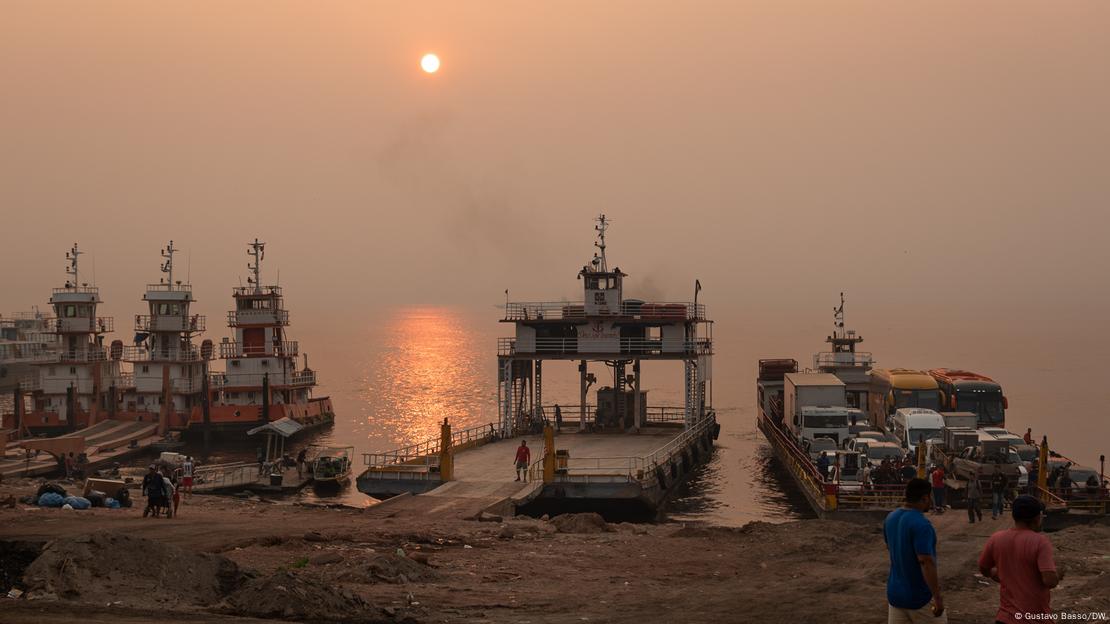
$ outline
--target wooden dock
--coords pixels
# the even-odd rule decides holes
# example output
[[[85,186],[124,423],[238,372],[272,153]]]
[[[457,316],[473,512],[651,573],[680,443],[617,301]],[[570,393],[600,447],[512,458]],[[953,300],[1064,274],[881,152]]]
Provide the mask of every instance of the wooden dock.
[[[9,442],[5,445],[3,457],[0,461],[0,477],[27,477],[48,475],[59,471],[59,463],[51,453],[39,453],[28,460],[22,443],[49,440],[82,438],[88,461],[85,467],[86,471],[97,469],[149,450],[152,445],[162,440],[157,434],[157,424],[133,421],[116,421],[108,420],[97,423],[93,426],[54,438],[31,438]]]

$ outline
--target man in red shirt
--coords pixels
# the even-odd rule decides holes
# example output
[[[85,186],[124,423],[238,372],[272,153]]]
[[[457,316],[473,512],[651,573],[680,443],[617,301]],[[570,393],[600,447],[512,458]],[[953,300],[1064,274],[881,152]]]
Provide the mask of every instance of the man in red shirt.
[[[525,481],[527,478],[527,472],[530,462],[530,450],[527,446],[526,440],[522,439],[521,444],[517,449],[514,463],[517,471],[516,481],[521,481],[523,476]]]
[[[996,621],[1005,624],[1020,624],[1038,614],[1051,614],[1050,590],[1058,585],[1060,577],[1056,569],[1051,542],[1040,530],[1043,519],[1043,505],[1035,497],[1023,495],[1016,498],[1012,504],[1013,528],[996,532],[989,538],[979,559],[978,566],[983,575],[1000,583],[1000,607],[996,615]]]
[[[934,501],[934,511],[937,513],[943,513],[945,509],[945,481],[944,483],[945,473],[943,467],[938,466],[931,472],[931,483]]]

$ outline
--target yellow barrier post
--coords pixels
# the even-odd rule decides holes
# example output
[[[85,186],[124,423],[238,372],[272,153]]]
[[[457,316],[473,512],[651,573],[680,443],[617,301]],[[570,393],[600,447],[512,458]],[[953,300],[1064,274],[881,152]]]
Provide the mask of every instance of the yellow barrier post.
[[[543,483],[554,483],[555,468],[554,428],[550,425],[544,426],[544,444],[543,467]]]
[[[926,477],[925,444],[923,439],[916,447],[916,451],[917,457],[916,456],[917,468],[917,477],[923,479]]]
[[[442,481],[449,481],[453,479],[453,455],[451,427],[446,417],[442,423],[441,430],[440,459],[440,474]]]
[[[1047,504],[1049,501],[1046,495],[1047,489],[1047,481],[1049,449],[1046,435],[1043,436],[1039,451],[1039,456],[1037,482],[1037,498]]]

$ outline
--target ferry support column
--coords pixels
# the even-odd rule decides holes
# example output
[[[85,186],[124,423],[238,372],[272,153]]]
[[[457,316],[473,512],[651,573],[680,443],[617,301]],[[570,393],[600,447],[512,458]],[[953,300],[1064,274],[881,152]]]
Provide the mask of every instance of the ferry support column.
[[[579,365],[580,379],[580,424],[579,431],[583,433],[586,429],[587,409],[587,360],[581,360]]]
[[[640,392],[641,361],[638,359],[634,359],[633,366],[634,418],[633,417],[634,429],[638,432],[644,425],[642,414],[642,400]]]

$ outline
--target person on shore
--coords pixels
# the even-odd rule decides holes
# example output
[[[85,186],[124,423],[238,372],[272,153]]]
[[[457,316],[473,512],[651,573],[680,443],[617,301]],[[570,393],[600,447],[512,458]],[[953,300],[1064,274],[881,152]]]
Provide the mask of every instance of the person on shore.
[[[1001,465],[995,463],[994,472],[991,478],[992,508],[992,519],[996,519],[1003,514],[1004,502],[1004,497],[1007,480],[1002,471]]]
[[[302,448],[296,457],[296,461],[298,476],[298,478],[303,478],[304,467],[306,462],[307,448]]]
[[[1031,428],[1028,428],[1023,437],[1025,444],[1030,445],[1034,445],[1033,437],[1031,433]]]
[[[934,504],[934,509],[936,513],[944,513],[945,509],[945,473],[943,467],[938,465],[933,470],[930,475]]]
[[[195,467],[193,460],[191,456],[187,456],[185,461],[183,464],[181,486],[187,494],[191,495],[193,483],[193,474]]]
[[[1018,624],[1029,619],[1041,619],[1040,614],[1051,614],[1051,589],[1057,586],[1062,576],[1057,570],[1050,540],[1040,531],[1043,521],[1043,504],[1034,497],[1023,495],[1016,498],[1012,505],[1013,528],[995,532],[987,541],[977,563],[981,574],[1000,583],[1000,604],[995,620],[1004,624]]]
[[[939,582],[936,557],[937,534],[924,513],[932,506],[930,482],[915,477],[906,484],[904,506],[889,513],[883,525],[883,536],[890,555],[890,567],[887,584],[888,624],[911,624],[928,623],[945,624],[947,620]]]
[[[900,477],[903,482],[907,483],[916,477],[916,467],[908,458],[904,460],[900,473]]]
[[[530,449],[528,448],[526,440],[522,439],[520,445],[517,449],[514,461],[517,473],[515,481],[521,481],[522,479],[527,480],[527,472],[530,462]]]
[[[823,451],[817,460],[816,465],[821,477],[822,481],[828,481],[828,475],[830,462],[828,457]]]
[[[1038,481],[1040,472],[1039,465],[1039,459],[1035,459],[1032,463],[1029,473],[1027,489],[1027,493],[1031,495],[1036,495],[1036,491],[1038,486]]]
[[[1085,482],[1087,496],[1091,499],[1095,499],[1099,497],[1100,491],[1100,485],[1097,475],[1091,474]]]
[[[65,475],[67,480],[71,479],[73,475],[75,461],[73,452],[69,452],[64,459],[64,463]]]
[[[556,403],[554,407],[555,423],[557,432],[561,431],[562,420],[562,416],[561,407]]]
[[[141,491],[147,498],[147,503],[143,513],[143,518],[152,515],[157,518],[160,504],[160,497],[162,489],[160,478],[155,465],[151,464],[148,472],[144,477],[142,482]]]
[[[859,479],[863,493],[869,493],[871,490],[872,481],[871,474],[872,470],[868,461],[864,460],[863,465],[860,469],[859,474]]]
[[[256,460],[258,465],[259,473],[260,477],[264,475],[264,471],[265,455],[262,448],[259,446],[256,450]]]
[[[177,496],[176,488],[167,470],[160,475],[161,479],[162,497],[163,504],[165,511],[166,518],[169,519],[176,515],[174,500]]]
[[[1074,482],[1070,474],[1070,464],[1065,466],[1058,483],[1059,485],[1061,498],[1068,499],[1072,493]]]
[[[966,493],[969,523],[974,523],[977,519],[981,522],[983,518],[981,507],[981,486],[977,477],[973,477],[968,482]]]

